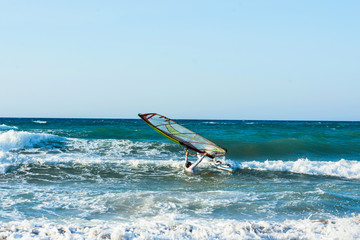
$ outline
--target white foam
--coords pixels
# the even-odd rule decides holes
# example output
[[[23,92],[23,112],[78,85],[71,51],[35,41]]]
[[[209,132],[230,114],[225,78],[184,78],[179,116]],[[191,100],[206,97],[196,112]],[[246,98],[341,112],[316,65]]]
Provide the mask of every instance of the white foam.
[[[0,130],[7,130],[18,129],[18,127],[14,126],[8,126],[4,124],[1,124],[0,126]]]
[[[102,164],[110,164],[116,166],[120,165],[130,169],[140,169],[164,167],[168,167],[177,169],[183,167],[183,155],[181,155],[181,162],[177,154],[166,150],[167,144],[156,144],[149,142],[135,142],[127,140],[103,139],[105,140],[66,139],[55,135],[40,133],[34,133],[15,131],[11,130],[4,133],[0,133],[0,173],[5,173],[10,166],[15,166],[25,163],[50,164],[62,164],[60,163],[70,164],[74,163],[83,165]],[[57,148],[52,148],[52,145],[66,140],[60,150]],[[10,150],[17,150],[18,148],[22,151],[13,152]],[[39,146],[48,148],[33,148]]]
[[[330,161],[311,161],[307,159],[299,159],[296,161],[284,161],[280,160],[274,161],[270,161],[268,160],[264,162],[255,161],[247,162],[242,162],[240,167],[243,168],[254,169],[259,170],[282,171],[292,172],[297,173],[315,175],[323,175],[341,177],[355,179],[360,179],[360,161],[342,159],[334,162]]]
[[[128,156],[146,157],[160,159],[168,159],[174,157],[178,153],[173,153],[166,149],[168,147],[172,144],[163,143],[161,144],[153,142],[142,142],[120,139],[104,139],[88,140],[84,139],[68,138],[67,148],[70,150],[91,154],[105,156],[115,157],[122,158]]]
[[[85,166],[95,165],[98,164],[102,165],[106,164],[129,169],[135,170],[139,170],[143,171],[150,168],[161,168],[163,167],[177,169],[183,169],[184,162],[180,160],[176,160],[172,159],[162,160],[140,159],[129,157],[109,156],[100,156],[92,154],[72,153],[44,154],[21,154],[10,152],[0,151],[0,173],[5,173],[10,166],[17,166],[20,164],[28,163],[45,164],[77,164]],[[204,163],[201,167],[207,166]]]
[[[241,221],[218,219],[211,220],[207,219],[185,219],[178,215],[174,214],[167,214],[150,218],[141,218],[134,221],[128,221],[108,222],[97,220],[90,221],[74,220],[63,223],[52,222],[45,219],[38,219],[34,221],[25,220],[6,223],[0,223],[0,239],[13,239],[17,238],[30,239],[100,239],[210,239],[317,239],[344,239],[351,240],[360,238],[360,217],[356,216],[347,218],[338,218],[316,221],[308,219],[300,220],[288,220],[281,222],[255,221]]]
[[[5,173],[9,167],[14,166],[27,162],[28,163],[33,162],[36,160],[31,156],[23,154],[19,154],[3,151],[0,150],[0,174],[3,173]]]
[[[162,160],[158,161],[154,160],[145,160],[139,159],[141,160],[135,159],[133,160],[123,160],[119,161],[121,165],[122,164],[126,164],[133,168],[136,168],[148,166],[165,167],[179,168],[183,168],[184,162],[170,159],[171,160]]]
[[[8,157],[6,152],[0,151],[0,173],[6,173],[4,172],[8,169],[7,168],[12,164],[8,162]]]
[[[208,124],[214,124],[225,125],[234,124],[234,122],[224,121],[215,121],[217,122],[213,121],[206,121],[201,123]]]
[[[32,122],[40,124],[45,124],[48,122],[46,121],[39,120],[36,120],[32,121]]]
[[[0,174],[3,173],[5,173],[9,167],[18,165],[19,164],[26,162],[31,162],[33,161],[31,156],[27,156],[23,154],[16,154],[8,152],[2,151],[0,149]]]
[[[22,131],[17,131],[11,130],[4,133],[0,133],[0,150],[7,151],[18,149],[29,148],[36,146],[34,145],[45,144],[52,141],[57,142],[65,141],[66,139],[58,136],[44,133],[33,133]]]

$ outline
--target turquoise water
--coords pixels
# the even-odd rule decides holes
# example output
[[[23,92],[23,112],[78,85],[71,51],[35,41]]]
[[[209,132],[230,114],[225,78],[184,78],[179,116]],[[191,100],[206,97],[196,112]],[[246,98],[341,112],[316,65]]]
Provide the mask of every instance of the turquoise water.
[[[1,118],[0,123],[0,227],[6,236],[15,236],[18,232],[13,229],[13,225],[22,230],[20,237],[41,238],[42,234],[53,239],[68,234],[74,238],[81,236],[88,238],[98,238],[100,233],[113,238],[157,238],[174,239],[181,238],[194,239],[263,238],[282,239],[305,236],[311,240],[339,230],[349,234],[349,239],[360,237],[360,228],[358,224],[360,209],[360,122],[316,122],[258,121],[180,120],[176,121],[227,149],[228,153],[224,159],[237,169],[233,174],[213,168],[209,161],[200,163],[197,175],[183,172],[184,149],[160,135],[140,119],[103,120],[99,119],[11,119]],[[314,224],[323,224],[315,227],[329,228],[313,236]],[[323,223],[332,220],[334,225]],[[228,231],[220,230],[232,226]],[[294,227],[302,224],[303,228]]]

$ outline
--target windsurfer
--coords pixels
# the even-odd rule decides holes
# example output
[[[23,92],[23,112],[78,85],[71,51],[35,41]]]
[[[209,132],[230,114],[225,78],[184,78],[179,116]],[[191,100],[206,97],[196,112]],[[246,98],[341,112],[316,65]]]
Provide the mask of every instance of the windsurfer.
[[[186,149],[185,160],[185,170],[188,172],[194,173],[196,171],[195,168],[204,158],[207,154],[208,153],[204,153],[204,155],[197,154],[198,158],[198,159],[193,165],[189,160],[188,162],[188,157],[189,153]]]

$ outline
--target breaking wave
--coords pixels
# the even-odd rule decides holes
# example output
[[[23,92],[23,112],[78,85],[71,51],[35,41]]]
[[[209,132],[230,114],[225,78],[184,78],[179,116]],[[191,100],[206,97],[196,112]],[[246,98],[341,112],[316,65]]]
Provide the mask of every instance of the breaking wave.
[[[0,133],[0,151],[7,151],[26,150],[40,148],[48,149],[49,153],[55,153],[54,149],[58,149],[62,153],[69,153],[90,154],[100,156],[113,156],[117,157],[132,156],[143,158],[144,157],[152,157],[157,159],[162,158],[168,158],[179,153],[178,152],[184,150],[180,147],[170,143],[148,142],[133,141],[125,139],[93,139],[71,138],[67,138],[56,135],[45,133],[34,133],[21,131],[10,130],[6,132]]]
[[[7,130],[18,129],[18,127],[14,126],[8,126],[4,124],[1,124],[0,126],[0,130]]]
[[[55,135],[43,133],[33,133],[22,131],[17,131],[11,130],[0,134],[0,150],[5,151],[15,150],[19,149],[39,147],[48,147],[55,146],[54,143],[60,143],[66,141],[66,138],[60,137]]]
[[[132,168],[141,167],[145,165],[149,166],[158,167],[181,168],[184,157],[184,153],[182,148],[174,144],[149,141],[134,141],[123,139],[96,139],[66,138],[56,135],[44,133],[34,133],[22,131],[9,130],[0,134],[0,173],[5,173],[10,166],[16,166],[23,163],[34,163],[38,162],[47,163],[69,163],[77,162],[83,164],[104,163],[110,161],[123,164]],[[338,161],[316,161],[305,158],[300,158],[295,161],[278,160],[274,161],[247,161],[241,162],[237,160],[226,160],[235,168],[240,170],[245,169],[251,169],[265,171],[274,171],[289,172],[303,174],[325,176],[330,176],[353,179],[360,179],[360,161],[342,159]],[[209,164],[204,161],[198,168],[209,168]]]
[[[284,161],[280,160],[274,161],[269,161],[269,160],[262,162],[257,161],[245,162],[241,163],[240,168],[249,169],[261,170],[266,171],[280,171],[298,173],[302,174],[317,175],[331,176],[347,178],[354,179],[360,179],[360,161],[348,160],[342,159],[338,161],[311,161],[307,159],[299,159],[296,161]]]

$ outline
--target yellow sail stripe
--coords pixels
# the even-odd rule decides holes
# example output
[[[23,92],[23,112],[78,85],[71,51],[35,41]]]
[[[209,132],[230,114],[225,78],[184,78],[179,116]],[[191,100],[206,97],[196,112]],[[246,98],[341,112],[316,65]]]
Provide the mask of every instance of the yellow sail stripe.
[[[157,128],[151,124],[150,124],[147,122],[149,126],[150,126],[162,135],[174,142],[180,145],[182,145],[179,141],[167,135]]]

